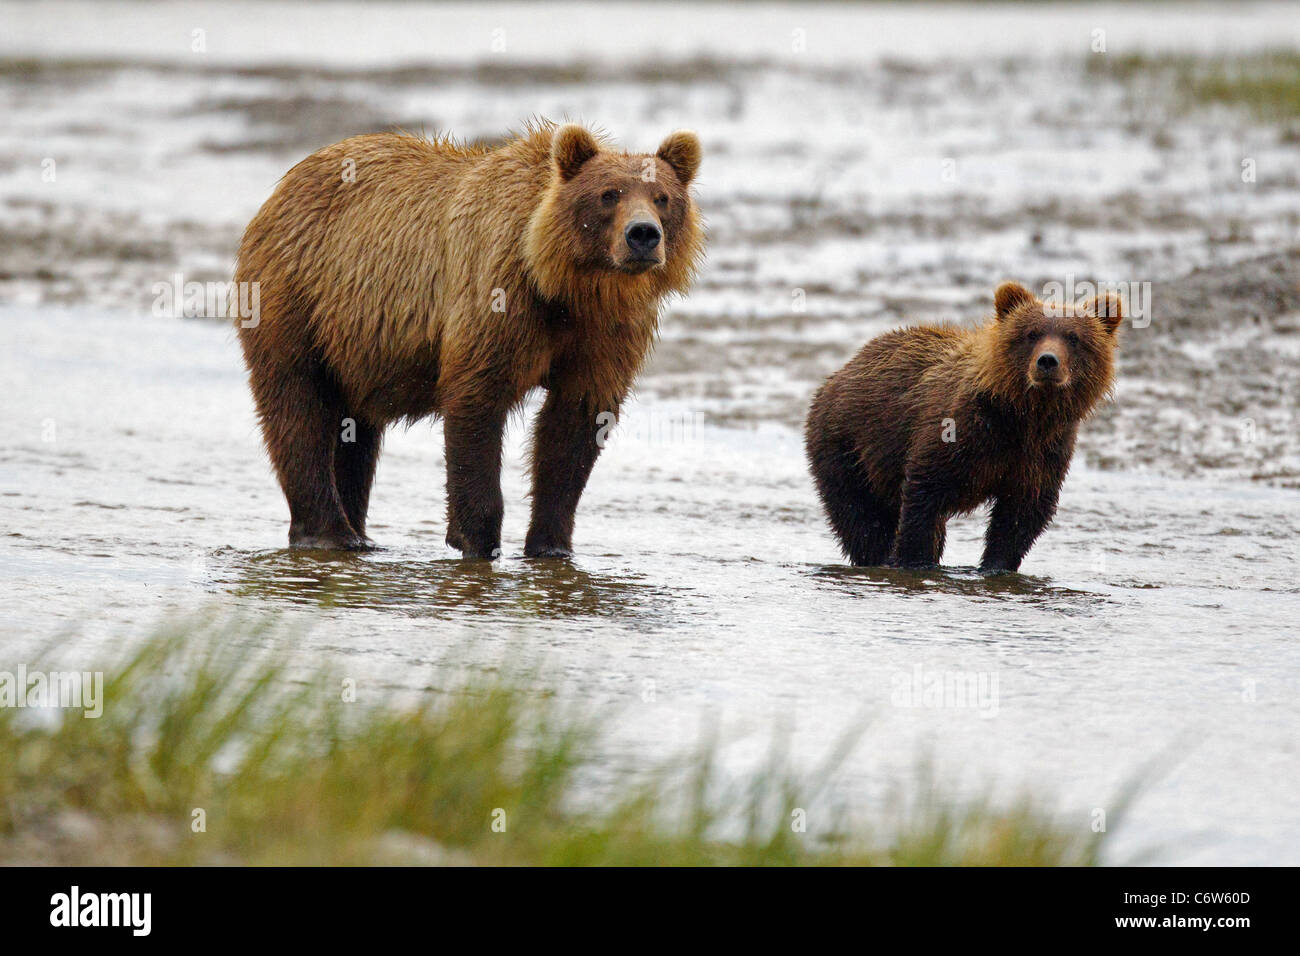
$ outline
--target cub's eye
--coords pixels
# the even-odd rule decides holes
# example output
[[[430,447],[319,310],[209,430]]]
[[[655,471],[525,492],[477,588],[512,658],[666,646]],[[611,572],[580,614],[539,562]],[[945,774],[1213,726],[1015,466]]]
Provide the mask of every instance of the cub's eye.
[[[1078,345],[1080,340],[1079,335],[1073,332],[1069,332],[1065,337],[1068,344],[1073,347]]]
[[[603,204],[610,205],[617,203],[620,196],[620,191],[616,189],[611,189],[604,192],[601,197]]]
[[[661,208],[667,208],[669,200],[667,194],[661,194],[654,199],[655,205]]]

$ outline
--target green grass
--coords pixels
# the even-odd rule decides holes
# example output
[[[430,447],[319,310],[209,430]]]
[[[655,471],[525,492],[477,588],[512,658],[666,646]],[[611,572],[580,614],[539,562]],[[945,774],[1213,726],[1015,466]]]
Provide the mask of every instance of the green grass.
[[[1184,54],[1144,55],[1091,54],[1087,61],[1090,72],[1114,77],[1144,95],[1172,93],[1174,105],[1184,110],[1214,104],[1247,109],[1258,119],[1268,122],[1286,123],[1300,119],[1300,52],[1287,50],[1231,56],[1199,57]]]
[[[342,680],[324,668],[295,666],[284,654],[257,649],[279,644],[267,626],[195,621],[155,635],[105,675],[103,715],[95,720],[66,709],[58,721],[32,720],[32,711],[0,708],[0,864],[370,864],[374,863],[559,864],[782,864],[1017,865],[1096,864],[1103,840],[1082,818],[1064,826],[1027,801],[1002,809],[987,800],[949,801],[937,785],[920,778],[904,800],[869,813],[809,811],[806,833],[791,827],[793,811],[818,805],[858,735],[845,736],[823,767],[808,777],[791,772],[778,736],[766,767],[745,780],[729,779],[717,769],[718,742],[707,737],[699,747],[664,766],[617,774],[597,759],[598,727],[609,713],[582,713],[528,679],[466,680],[451,666],[436,668],[418,703],[345,703]],[[504,831],[492,826],[504,811]],[[1111,810],[1112,828],[1123,807]]]

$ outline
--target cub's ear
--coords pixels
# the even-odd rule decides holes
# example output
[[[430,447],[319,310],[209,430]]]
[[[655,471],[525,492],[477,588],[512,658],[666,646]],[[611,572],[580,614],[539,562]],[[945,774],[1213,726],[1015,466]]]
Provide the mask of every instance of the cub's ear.
[[[1018,307],[1032,303],[1036,300],[1032,293],[1022,285],[1016,282],[1007,281],[999,285],[995,293],[995,304],[996,316],[1000,319],[1004,318]]]
[[[576,124],[566,124],[558,129],[554,134],[552,143],[551,156],[562,179],[567,181],[575,176],[585,162],[597,154],[600,148],[595,138],[588,129]]]
[[[681,183],[686,186],[693,180],[701,163],[702,151],[698,137],[694,132],[682,130],[672,133],[661,144],[656,154],[658,158],[662,159],[672,167]]]
[[[1088,313],[1096,316],[1111,335],[1115,335],[1124,317],[1122,300],[1117,294],[1109,292],[1086,301],[1085,308]]]

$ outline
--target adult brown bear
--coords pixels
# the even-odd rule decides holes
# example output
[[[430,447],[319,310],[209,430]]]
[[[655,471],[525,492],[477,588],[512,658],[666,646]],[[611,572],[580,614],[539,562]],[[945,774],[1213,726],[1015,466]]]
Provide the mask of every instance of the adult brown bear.
[[[614,151],[582,126],[542,123],[491,149],[400,134],[361,135],[320,150],[291,169],[246,229],[239,251],[236,282],[259,283],[260,313],[240,324],[239,333],[267,448],[290,508],[291,546],[363,550],[370,489],[385,425],[439,414],[444,420],[447,467],[447,542],[472,558],[498,556],[503,506],[500,482],[502,435],[507,416],[535,386],[548,390],[531,441],[533,512],[524,550],[529,557],[569,555],[575,510],[600,449],[598,415],[618,412],[653,342],[662,297],[686,291],[703,254],[702,228],[690,188],[702,155],[693,133],[672,133],[652,156]]]
[[[805,435],[807,454],[820,496],[844,552],[854,565],[937,565],[943,554],[947,518],[994,500],[981,566],[985,570],[1017,570],[1033,542],[1051,521],[1073,452],[1078,426],[1113,389],[1115,342],[1123,311],[1118,297],[1108,296],[1058,310],[1048,308],[1020,284],[1004,282],[995,293],[995,318],[980,328],[922,327],[893,331],[868,342],[848,364],[824,383],[811,404]]]

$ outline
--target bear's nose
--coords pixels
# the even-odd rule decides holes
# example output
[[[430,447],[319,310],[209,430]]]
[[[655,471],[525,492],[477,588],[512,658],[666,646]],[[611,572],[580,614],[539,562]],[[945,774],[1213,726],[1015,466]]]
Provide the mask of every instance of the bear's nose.
[[[659,245],[662,236],[660,228],[656,223],[646,220],[640,220],[630,223],[625,230],[625,240],[630,250],[635,254],[641,256],[647,255]]]
[[[1050,352],[1045,352],[1038,357],[1037,362],[1037,367],[1040,372],[1049,373],[1055,372],[1059,366],[1059,361],[1056,355]]]

